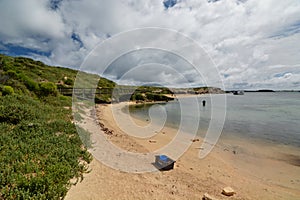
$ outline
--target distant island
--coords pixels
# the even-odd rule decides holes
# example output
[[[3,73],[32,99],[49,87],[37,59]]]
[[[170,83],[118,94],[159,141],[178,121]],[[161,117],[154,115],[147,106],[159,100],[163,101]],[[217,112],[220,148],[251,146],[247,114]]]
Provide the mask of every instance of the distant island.
[[[233,93],[235,91],[242,91],[246,93],[254,92],[255,93],[259,93],[259,92],[263,93],[270,92],[270,93],[275,92],[300,92],[300,90],[280,90],[264,89],[261,89],[257,90],[227,90],[224,92],[229,93]]]
[[[236,91],[242,91],[246,93],[250,93],[252,92],[257,93],[261,92],[262,93],[271,92],[269,93],[276,92],[300,92],[300,91],[296,90],[280,90],[264,89],[261,89],[257,90],[226,90],[225,93],[232,93]]]
[[[276,92],[274,90],[266,89],[262,89],[260,90],[256,91],[258,92]]]
[[[246,90],[243,92],[276,92],[276,91],[269,89],[262,89],[258,90]]]

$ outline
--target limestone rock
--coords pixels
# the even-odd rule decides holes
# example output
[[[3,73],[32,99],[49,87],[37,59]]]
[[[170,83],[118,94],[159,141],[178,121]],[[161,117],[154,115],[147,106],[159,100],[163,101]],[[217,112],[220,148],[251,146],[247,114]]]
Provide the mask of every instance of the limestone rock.
[[[29,127],[33,127],[35,125],[33,123],[29,123],[28,126]]]
[[[218,200],[213,196],[212,196],[207,193],[206,192],[203,196],[202,200]]]
[[[223,195],[229,196],[233,196],[235,193],[235,191],[230,187],[225,187],[222,192]]]

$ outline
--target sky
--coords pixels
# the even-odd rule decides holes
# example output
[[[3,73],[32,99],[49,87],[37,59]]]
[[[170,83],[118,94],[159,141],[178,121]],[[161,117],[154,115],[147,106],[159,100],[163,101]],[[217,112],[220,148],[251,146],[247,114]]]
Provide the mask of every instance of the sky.
[[[0,53],[15,56],[24,56],[43,61],[48,64],[78,69],[91,52],[104,41],[113,39],[121,33],[135,29],[155,27],[177,31],[192,39],[202,47],[212,60],[226,89],[274,89],[278,90],[289,89],[300,90],[300,0],[294,0],[154,0],[0,0]],[[205,83],[199,74],[193,71],[192,66],[179,56],[159,50],[142,50],[134,51],[118,58],[108,66],[105,76],[123,84],[153,84],[158,83],[176,87],[184,86],[187,81],[193,86],[201,86]],[[145,38],[150,41],[158,35]],[[126,70],[132,72],[125,74]],[[145,60],[150,60],[146,64]]]

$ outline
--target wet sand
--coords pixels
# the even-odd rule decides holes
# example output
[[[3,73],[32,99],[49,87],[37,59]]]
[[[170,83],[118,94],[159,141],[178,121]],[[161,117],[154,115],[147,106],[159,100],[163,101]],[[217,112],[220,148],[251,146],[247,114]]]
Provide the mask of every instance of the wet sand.
[[[240,138],[222,138],[208,156],[203,159],[199,159],[198,154],[202,142],[202,138],[196,138],[187,151],[176,161],[174,170],[161,172],[161,171],[142,173],[128,173],[113,169],[94,159],[90,166],[91,172],[85,175],[84,180],[71,188],[65,199],[184,199],[201,199],[204,193],[208,193],[219,199],[300,199],[300,182],[299,149],[286,146],[265,145],[255,141],[247,141]],[[127,117],[129,116],[120,110],[127,104],[123,103],[111,105],[97,105],[97,116],[101,123],[109,130],[114,130],[108,135],[101,131],[107,140],[119,147],[128,151],[141,153],[152,152],[159,149],[169,143],[176,134],[177,130],[165,126],[162,130],[154,132],[152,137],[143,139],[130,136],[120,129],[118,124],[115,121],[112,112],[112,106],[117,110],[118,118]],[[232,187],[237,193],[232,197],[227,197],[221,194],[222,190],[226,186]],[[86,120],[80,124],[83,128],[92,127],[89,123],[93,123],[93,118],[86,118]],[[141,126],[145,126],[150,122],[133,119],[135,123]],[[100,130],[100,126],[97,130],[89,130],[93,133]],[[190,140],[195,139],[191,136]]]

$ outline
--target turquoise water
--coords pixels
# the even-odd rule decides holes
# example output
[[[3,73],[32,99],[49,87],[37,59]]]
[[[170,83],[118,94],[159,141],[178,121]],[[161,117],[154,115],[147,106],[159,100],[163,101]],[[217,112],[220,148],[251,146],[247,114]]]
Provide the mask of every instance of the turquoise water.
[[[277,92],[275,93],[245,93],[245,95],[235,96],[236,95],[227,94],[226,118],[221,137],[235,136],[261,140],[265,142],[295,146],[300,147],[300,92]],[[166,121],[166,125],[177,129],[180,123],[181,117],[185,118],[187,123],[195,123],[193,119],[197,117],[195,109],[200,110],[200,120],[198,130],[198,134],[203,137],[205,134],[211,119],[211,104],[210,97],[199,96],[198,99],[199,103],[199,107],[196,108],[190,107],[188,112],[186,112],[181,116],[180,105],[178,101],[167,102],[169,103],[134,105],[129,107],[130,114],[134,117],[149,120],[149,108],[153,114],[157,110],[165,109],[167,117]],[[206,100],[206,105],[204,108],[201,104],[202,100]],[[189,132],[188,128],[190,124],[187,124],[185,131]],[[184,102],[188,105],[188,100]]]

